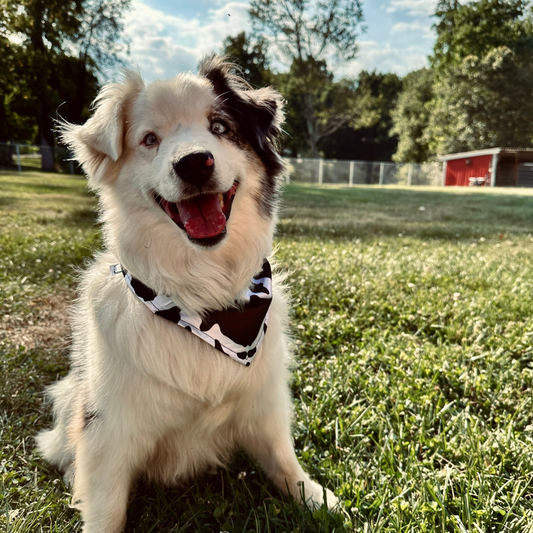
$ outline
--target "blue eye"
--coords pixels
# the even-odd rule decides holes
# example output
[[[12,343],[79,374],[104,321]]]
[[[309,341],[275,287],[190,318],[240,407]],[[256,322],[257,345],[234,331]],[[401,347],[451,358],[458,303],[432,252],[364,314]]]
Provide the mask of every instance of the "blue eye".
[[[148,147],[154,146],[159,144],[159,140],[157,136],[153,133],[151,132],[147,134],[144,136],[142,143],[143,144]]]
[[[210,128],[211,132],[218,134],[223,134],[227,132],[228,131],[228,127],[223,122],[219,121],[216,121],[212,123]]]

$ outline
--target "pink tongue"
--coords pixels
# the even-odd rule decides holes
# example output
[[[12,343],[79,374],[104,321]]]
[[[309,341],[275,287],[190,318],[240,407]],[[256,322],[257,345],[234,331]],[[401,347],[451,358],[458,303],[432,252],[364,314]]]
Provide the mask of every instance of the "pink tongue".
[[[207,238],[216,236],[224,231],[226,223],[226,218],[222,210],[218,195],[214,194],[210,194],[197,197],[190,200],[181,202],[177,204],[179,215],[184,226],[189,236],[199,239]]]

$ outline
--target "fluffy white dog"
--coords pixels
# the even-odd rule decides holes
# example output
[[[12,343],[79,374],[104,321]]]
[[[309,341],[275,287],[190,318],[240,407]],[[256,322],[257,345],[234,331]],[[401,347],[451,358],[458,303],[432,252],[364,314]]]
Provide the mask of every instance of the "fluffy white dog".
[[[203,61],[198,76],[189,73],[145,86],[139,74],[128,72],[124,82],[106,86],[97,98],[94,115],[82,126],[63,124],[63,136],[88,175],[90,185],[99,195],[107,251],[100,253],[83,277],[74,315],[71,369],[67,377],[50,387],[55,419],[54,428],[38,435],[38,444],[46,459],[63,470],[74,489],[74,504],[81,510],[85,533],[116,533],[124,527],[129,491],[135,477],[140,475],[169,484],[185,480],[209,467],[225,464],[234,448],[242,448],[255,458],[280,490],[313,505],[335,505],[336,497],[311,480],[298,463],[291,438],[291,401],[288,383],[291,357],[287,345],[287,300],[279,280],[271,280],[266,259],[271,252],[278,188],[284,168],[276,147],[283,114],[281,96],[271,89],[254,90],[217,57]]]

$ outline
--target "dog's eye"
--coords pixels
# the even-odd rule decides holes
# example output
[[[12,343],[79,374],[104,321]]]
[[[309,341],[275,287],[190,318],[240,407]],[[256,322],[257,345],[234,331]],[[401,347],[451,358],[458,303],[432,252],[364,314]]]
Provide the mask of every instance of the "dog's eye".
[[[142,144],[143,144],[148,147],[154,146],[159,144],[159,140],[157,136],[153,133],[147,133],[143,139]]]
[[[211,124],[211,132],[218,134],[223,134],[227,132],[228,128],[225,123],[224,123],[220,121],[216,121]]]

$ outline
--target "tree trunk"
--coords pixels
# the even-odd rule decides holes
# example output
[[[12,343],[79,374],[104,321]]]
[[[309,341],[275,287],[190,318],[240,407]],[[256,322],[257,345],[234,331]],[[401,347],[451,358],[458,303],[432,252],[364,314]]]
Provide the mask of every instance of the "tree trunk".
[[[86,56],[82,56],[77,69],[76,90],[74,103],[71,115],[71,121],[76,124],[80,124],[82,121],[82,116],[85,103],[87,78]]]
[[[45,1],[40,1],[35,3],[35,8],[31,38],[33,50],[32,64],[33,72],[33,80],[35,84],[34,94],[41,96],[37,99],[37,111],[38,137],[42,153],[41,169],[47,171],[55,171],[53,152],[54,142],[52,115],[48,86],[49,82],[49,70],[47,52],[43,37],[44,29],[44,19]]]
[[[51,116],[51,111],[49,103],[49,100],[46,89],[43,92],[43,96],[40,102],[40,106],[38,119],[39,135],[39,142],[41,146],[41,153],[42,157],[41,166],[41,170],[51,172],[55,171],[54,156],[53,150],[55,142],[53,131],[53,120]]]
[[[308,93],[304,95],[305,109],[307,132],[307,142],[310,149],[313,157],[316,158],[320,157],[317,144],[319,139],[317,135],[315,121],[315,113],[313,95],[312,93]]]
[[[13,140],[9,138],[10,136],[6,107],[5,104],[5,95],[2,93],[0,93],[0,142],[5,142]]]
[[[41,161],[41,170],[51,172],[55,171],[54,150],[52,145],[51,147],[45,136],[41,135],[40,141]]]

